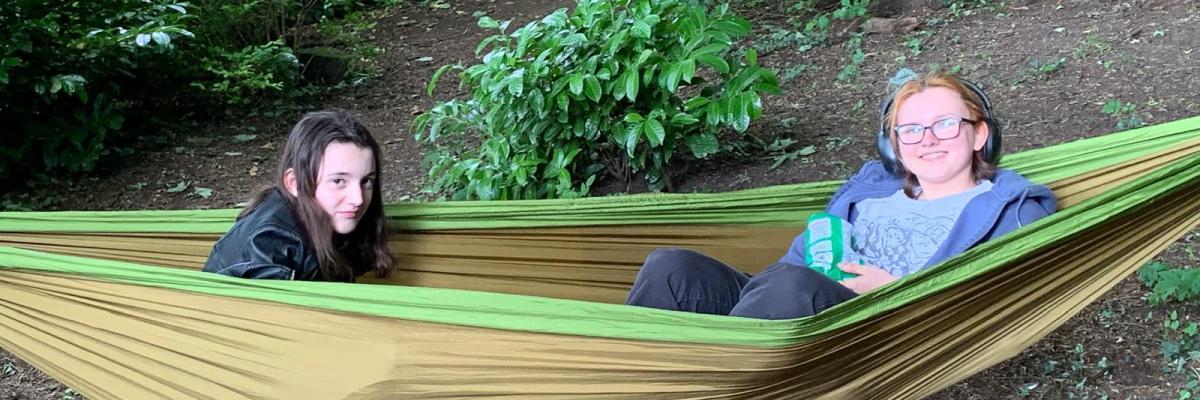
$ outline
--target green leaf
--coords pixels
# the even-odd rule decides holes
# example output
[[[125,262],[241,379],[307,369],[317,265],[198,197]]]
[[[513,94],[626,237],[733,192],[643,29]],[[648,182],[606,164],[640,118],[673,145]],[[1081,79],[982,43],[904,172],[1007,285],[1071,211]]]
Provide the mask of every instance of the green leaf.
[[[530,92],[529,103],[531,109],[537,117],[542,118],[546,116],[547,112],[545,105],[545,98],[541,91],[535,90]]]
[[[635,70],[626,70],[624,81],[624,92],[626,97],[631,101],[635,101],[639,90],[639,77]]]
[[[751,118],[749,110],[751,106],[752,99],[745,96],[741,96],[738,98],[732,99],[730,107],[733,112],[733,117],[731,124],[734,129],[739,132],[744,132],[750,124]]]
[[[712,55],[702,55],[696,57],[696,60],[709,66],[715,69],[719,72],[723,74],[729,74],[729,66],[727,62],[719,57]]]
[[[712,26],[712,27],[732,37],[740,37],[748,34],[750,28],[749,24],[743,21],[727,20],[716,21]]]
[[[652,82],[656,72],[659,66],[658,64],[653,64],[648,68],[644,68],[643,74],[640,80],[648,85]]]
[[[746,51],[745,57],[749,65],[757,65],[757,53],[755,49],[751,48]]]
[[[170,36],[163,32],[152,32],[151,37],[156,44],[164,46],[169,45],[171,40]]]
[[[695,74],[696,63],[695,59],[688,59],[683,61],[680,65],[680,72],[681,80],[690,84]]]
[[[561,94],[556,97],[558,107],[564,116],[566,114],[569,112],[569,97],[565,94]]]
[[[706,107],[705,114],[706,112],[706,121],[708,125],[713,126],[719,125],[723,121],[724,110],[722,109],[721,102],[709,102]]]
[[[669,122],[673,125],[688,125],[693,124],[699,122],[699,119],[692,115],[684,112],[674,114]]]
[[[109,129],[116,130],[122,126],[123,122],[123,116],[118,115],[114,115],[107,121],[106,125]]]
[[[719,148],[718,138],[714,135],[709,133],[702,133],[700,134],[688,136],[685,141],[696,158],[704,158],[715,153]]]
[[[212,197],[213,191],[211,188],[197,187],[193,189],[193,194],[205,199]]]
[[[183,180],[180,181],[174,186],[167,189],[166,190],[167,193],[178,193],[184,191],[188,186],[188,181]]]
[[[507,90],[514,96],[520,96],[523,94],[524,84],[524,69],[522,68],[514,71],[513,75],[508,78]]]
[[[636,146],[641,136],[640,133],[642,129],[642,123],[632,123],[627,126],[624,147],[626,148],[628,157],[634,158]]]
[[[653,147],[659,147],[665,139],[666,135],[665,127],[656,119],[649,119],[644,122],[643,127],[644,132],[652,148]]]
[[[479,27],[485,29],[499,29],[499,23],[492,18],[487,16],[484,16],[479,19],[478,24]]]
[[[717,43],[713,43],[704,46],[692,52],[690,56],[696,57],[702,55],[715,55],[727,49],[730,46],[723,44]]]
[[[427,86],[427,95],[432,96],[438,81],[444,72],[453,67],[455,65],[444,65],[435,72]]]
[[[528,183],[528,170],[523,167],[518,167],[515,172],[517,183],[521,186],[526,186]]]
[[[675,93],[679,83],[680,79],[680,66],[677,64],[672,64],[667,70],[665,75],[663,75],[663,79],[665,84],[665,88],[671,93]]]
[[[625,77],[623,73],[615,80],[611,81],[607,84],[611,85],[611,92],[615,100],[619,101],[625,97]]]
[[[581,95],[583,91],[584,84],[582,75],[579,73],[575,73],[570,75],[569,80],[569,88],[572,94]]]
[[[630,112],[625,115],[623,121],[629,123],[640,123],[646,119],[637,112]]]
[[[258,136],[254,134],[238,134],[233,137],[233,143],[243,143],[247,142],[252,141]]]
[[[635,38],[646,39],[650,39],[652,34],[652,26],[645,22],[638,20],[640,21],[635,21],[633,25],[630,29],[630,31]]]
[[[584,78],[584,92],[588,98],[595,102],[599,102],[601,94],[601,88],[600,84],[598,80],[595,76],[589,75]]]
[[[640,54],[635,64],[635,65],[639,66],[643,64],[651,57],[656,53],[650,49],[644,49]]]
[[[1102,109],[1102,113],[1109,114],[1116,114],[1118,110],[1119,110],[1121,106],[1121,102],[1115,99],[1111,99],[1104,104]]]
[[[486,47],[494,42],[505,39],[505,37],[501,35],[495,35],[488,37],[481,41],[477,46],[475,50],[475,55],[478,56]]]
[[[559,170],[558,181],[559,185],[568,186],[571,184],[571,180],[569,172],[565,169]]]
[[[743,94],[744,101],[748,101],[749,106],[748,110],[751,121],[760,117],[762,113],[762,107],[761,98],[754,92],[750,91]]]

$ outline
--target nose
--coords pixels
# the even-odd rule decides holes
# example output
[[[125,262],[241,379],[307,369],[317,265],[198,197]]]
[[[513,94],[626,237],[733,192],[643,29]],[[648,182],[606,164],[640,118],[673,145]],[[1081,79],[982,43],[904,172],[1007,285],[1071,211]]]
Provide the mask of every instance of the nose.
[[[349,189],[345,200],[347,203],[356,207],[361,206],[363,202],[364,189],[359,185],[352,185]]]
[[[941,141],[936,136],[933,131],[931,127],[925,127],[922,133],[922,139],[920,143],[924,146],[932,146],[937,144]]]

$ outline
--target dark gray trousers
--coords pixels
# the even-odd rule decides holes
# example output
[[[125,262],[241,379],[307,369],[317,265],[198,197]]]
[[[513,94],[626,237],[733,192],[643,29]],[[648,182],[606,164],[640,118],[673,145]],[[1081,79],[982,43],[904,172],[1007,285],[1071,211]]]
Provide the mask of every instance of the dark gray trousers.
[[[625,304],[663,309],[764,319],[787,319],[814,315],[832,306],[856,296],[854,292],[811,268],[776,262],[756,276],[751,276],[703,254],[687,249],[657,249],[648,255],[636,278]]]

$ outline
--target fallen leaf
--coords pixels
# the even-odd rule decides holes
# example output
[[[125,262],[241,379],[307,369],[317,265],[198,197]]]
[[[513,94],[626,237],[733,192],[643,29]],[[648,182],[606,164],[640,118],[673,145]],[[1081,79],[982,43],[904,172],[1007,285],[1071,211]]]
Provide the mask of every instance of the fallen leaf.
[[[210,198],[213,194],[213,190],[210,188],[197,187],[193,189],[193,193],[200,197],[205,199]]]
[[[166,193],[178,193],[184,191],[188,186],[188,181],[182,180],[173,187],[166,189]]]

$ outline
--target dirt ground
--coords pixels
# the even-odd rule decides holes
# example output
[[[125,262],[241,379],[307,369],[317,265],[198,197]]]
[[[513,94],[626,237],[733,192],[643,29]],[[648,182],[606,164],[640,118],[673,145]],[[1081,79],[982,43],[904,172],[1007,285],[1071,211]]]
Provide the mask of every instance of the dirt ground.
[[[954,17],[944,8],[911,9],[901,15],[922,22],[915,32],[870,34],[861,43],[865,56],[858,79],[840,83],[835,77],[851,59],[841,44],[801,52],[793,45],[761,54],[760,62],[780,72],[800,73],[782,84],[783,94],[766,98],[764,117],[753,124],[749,132],[767,143],[786,138],[796,142],[782,152],[751,151],[704,161],[684,161],[672,171],[672,179],[678,191],[718,192],[788,183],[846,178],[872,155],[873,130],[877,129],[876,107],[886,90],[886,82],[902,65],[920,71],[955,69],[985,87],[1004,126],[1004,150],[1014,152],[1115,132],[1118,118],[1100,112],[1109,99],[1136,104],[1134,115],[1149,124],[1171,121],[1200,113],[1200,51],[1200,2],[1187,0],[1093,1],[1079,0],[1013,0],[996,9],[977,9]],[[1152,306],[1145,301],[1146,287],[1132,276],[1027,351],[931,397],[937,399],[1099,398],[1120,399],[1173,399],[1186,377],[1164,372],[1160,347],[1162,314],[1177,308],[1185,318],[1198,314],[1197,306]],[[471,15],[478,10],[522,24],[571,2],[543,0],[514,1],[464,0],[442,9],[418,2],[382,12],[372,38],[385,50],[377,61],[383,76],[366,86],[340,91],[318,100],[311,108],[338,107],[356,112],[385,146],[385,202],[404,201],[419,192],[425,175],[418,166],[423,154],[408,126],[413,117],[437,101],[466,93],[445,77],[433,99],[423,93],[431,75],[441,64],[474,62],[473,48],[485,35]],[[133,156],[115,163],[105,172],[62,183],[51,191],[57,209],[85,210],[217,208],[233,207],[273,177],[275,158],[290,125],[300,117],[298,112],[274,117],[250,116],[181,128],[142,140]],[[0,399],[60,399],[74,396],[67,389],[10,354],[0,350]],[[1174,266],[1200,267],[1200,229],[1178,242],[1157,258]],[[756,26],[752,41],[766,40],[772,26],[787,27],[780,12],[766,6],[738,10]],[[812,145],[816,152],[771,168],[776,156]],[[213,188],[212,197],[201,198],[193,188]],[[166,191],[184,181],[188,190]],[[238,135],[254,135],[252,140],[233,140]],[[1104,358],[1106,368],[1095,367]]]

